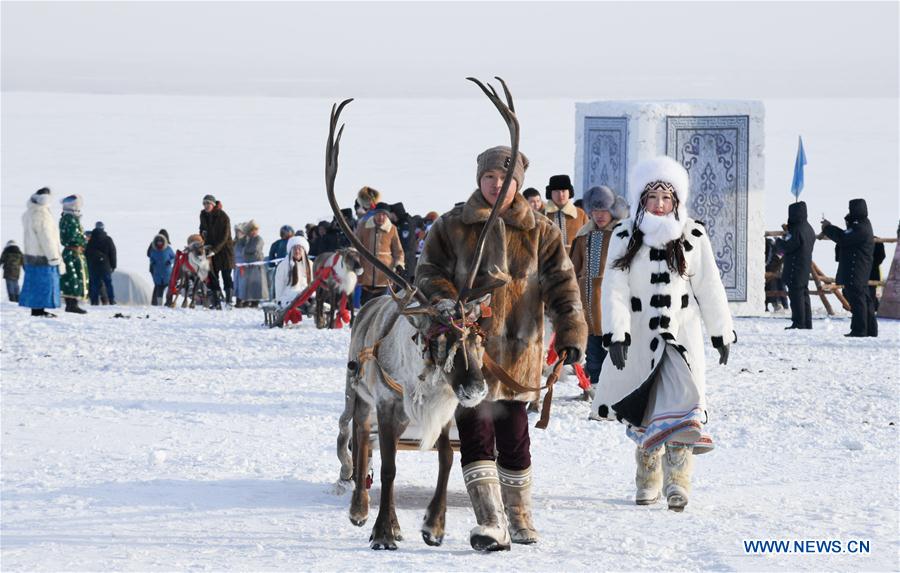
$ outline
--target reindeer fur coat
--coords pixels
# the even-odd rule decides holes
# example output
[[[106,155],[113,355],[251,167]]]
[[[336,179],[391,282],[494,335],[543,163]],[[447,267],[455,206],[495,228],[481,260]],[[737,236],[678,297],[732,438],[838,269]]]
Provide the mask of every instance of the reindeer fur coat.
[[[477,288],[498,279],[509,281],[492,292],[490,317],[479,320],[487,336],[485,343],[486,352],[520,384],[535,388],[534,392],[518,394],[504,386],[485,370],[484,374],[490,388],[489,399],[531,401],[539,397],[543,359],[543,321],[545,312],[550,318],[556,333],[556,348],[575,347],[584,350],[587,334],[578,287],[573,267],[562,242],[559,229],[546,217],[535,217],[527,201],[518,193],[510,206],[503,212],[485,240],[483,257],[473,287]],[[460,290],[465,286],[478,236],[492,209],[477,189],[466,202],[440,217],[429,230],[417,268],[416,279],[418,288],[433,301],[442,298],[456,299]]]

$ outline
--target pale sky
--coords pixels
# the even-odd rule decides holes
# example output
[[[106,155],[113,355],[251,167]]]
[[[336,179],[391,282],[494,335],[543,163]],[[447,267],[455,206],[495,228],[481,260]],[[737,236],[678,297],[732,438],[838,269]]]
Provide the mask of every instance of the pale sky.
[[[360,97],[472,97],[471,87],[461,77],[503,75],[525,98],[725,98],[898,97],[898,2],[595,2],[404,3],[172,2],[2,2],[2,90],[7,91],[77,91],[115,93],[247,94],[322,97],[353,93]]]

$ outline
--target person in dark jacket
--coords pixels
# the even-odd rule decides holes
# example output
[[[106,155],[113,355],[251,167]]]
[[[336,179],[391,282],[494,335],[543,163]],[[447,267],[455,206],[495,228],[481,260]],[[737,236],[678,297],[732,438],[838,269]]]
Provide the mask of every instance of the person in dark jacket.
[[[839,251],[838,268],[836,282],[843,286],[843,294],[852,308],[851,332],[845,335],[853,337],[877,336],[878,332],[875,316],[874,302],[868,288],[868,282],[873,263],[874,237],[872,227],[868,217],[867,205],[864,199],[850,199],[849,204],[849,213],[845,216],[846,230],[834,226],[827,219],[822,219],[822,232],[837,244]]]
[[[232,239],[230,218],[224,211],[221,203],[212,195],[208,194],[203,197],[203,209],[200,214],[200,233],[206,245],[213,249],[212,271],[210,274],[212,290],[212,307],[221,309],[222,290],[224,286],[224,300],[225,304],[231,304],[233,285],[231,271],[234,267],[234,245]],[[223,277],[219,283],[219,275]]]
[[[10,302],[18,302],[20,290],[19,285],[19,280],[24,259],[23,253],[14,240],[9,240],[0,255],[0,263],[3,267],[3,277],[5,281]]]
[[[100,304],[101,284],[104,286],[111,306],[115,304],[115,296],[111,277],[117,265],[116,256],[116,249],[113,239],[107,235],[103,222],[97,221],[85,249],[85,257],[87,261],[89,280],[89,297],[91,306]]]
[[[814,230],[808,222],[806,202],[800,201],[789,205],[788,210],[788,223],[784,226],[785,236],[778,243],[778,250],[784,254],[782,273],[782,279],[788,290],[792,317],[792,324],[785,329],[812,329],[809,291],[808,287],[812,261],[812,253],[816,239]]]
[[[152,305],[157,306],[161,304],[164,295],[169,284],[175,258],[175,253],[169,244],[167,236],[161,232],[155,236],[151,244],[151,250],[148,255],[150,262],[149,269],[153,279],[154,287],[151,300]]]

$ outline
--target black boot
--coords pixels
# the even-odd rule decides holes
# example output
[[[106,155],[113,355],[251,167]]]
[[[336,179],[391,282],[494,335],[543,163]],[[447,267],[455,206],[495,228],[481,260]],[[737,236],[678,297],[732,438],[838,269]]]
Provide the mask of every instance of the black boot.
[[[78,300],[74,298],[68,298],[64,298],[66,303],[65,312],[80,314],[85,314],[88,312],[83,309],[78,306]]]
[[[228,305],[232,305],[232,289],[230,288],[226,288],[225,291],[225,298],[224,303]]]
[[[56,315],[48,312],[44,309],[31,309],[31,316],[36,317],[55,318]]]
[[[219,294],[219,291],[215,290],[210,290],[210,303],[209,308],[216,310],[222,310],[222,307]]]

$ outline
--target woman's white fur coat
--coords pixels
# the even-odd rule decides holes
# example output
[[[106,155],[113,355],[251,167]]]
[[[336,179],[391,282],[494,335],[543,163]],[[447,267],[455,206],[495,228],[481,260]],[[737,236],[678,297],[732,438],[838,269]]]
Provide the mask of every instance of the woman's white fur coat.
[[[608,358],[604,362],[591,412],[591,418],[617,420],[629,424],[629,436],[648,450],[659,446],[672,436],[686,431],[694,437],[695,447],[700,446],[701,425],[706,421],[705,385],[705,366],[701,320],[705,325],[714,347],[737,341],[726,295],[705,228],[702,223],[689,218],[679,208],[679,219],[686,265],[686,277],[668,269],[664,251],[644,243],[632,260],[630,269],[626,271],[614,268],[615,261],[624,255],[632,233],[633,220],[629,219],[614,227],[605,272],[601,298],[603,342],[607,347],[613,342],[624,342],[628,348],[624,369],[618,370]],[[663,388],[653,388],[653,378],[668,347],[667,357],[679,371],[676,380],[667,380]],[[635,176],[635,184],[640,189],[632,194],[632,208],[638,207],[637,198],[647,181]],[[687,201],[687,178],[678,192],[682,209]]]

